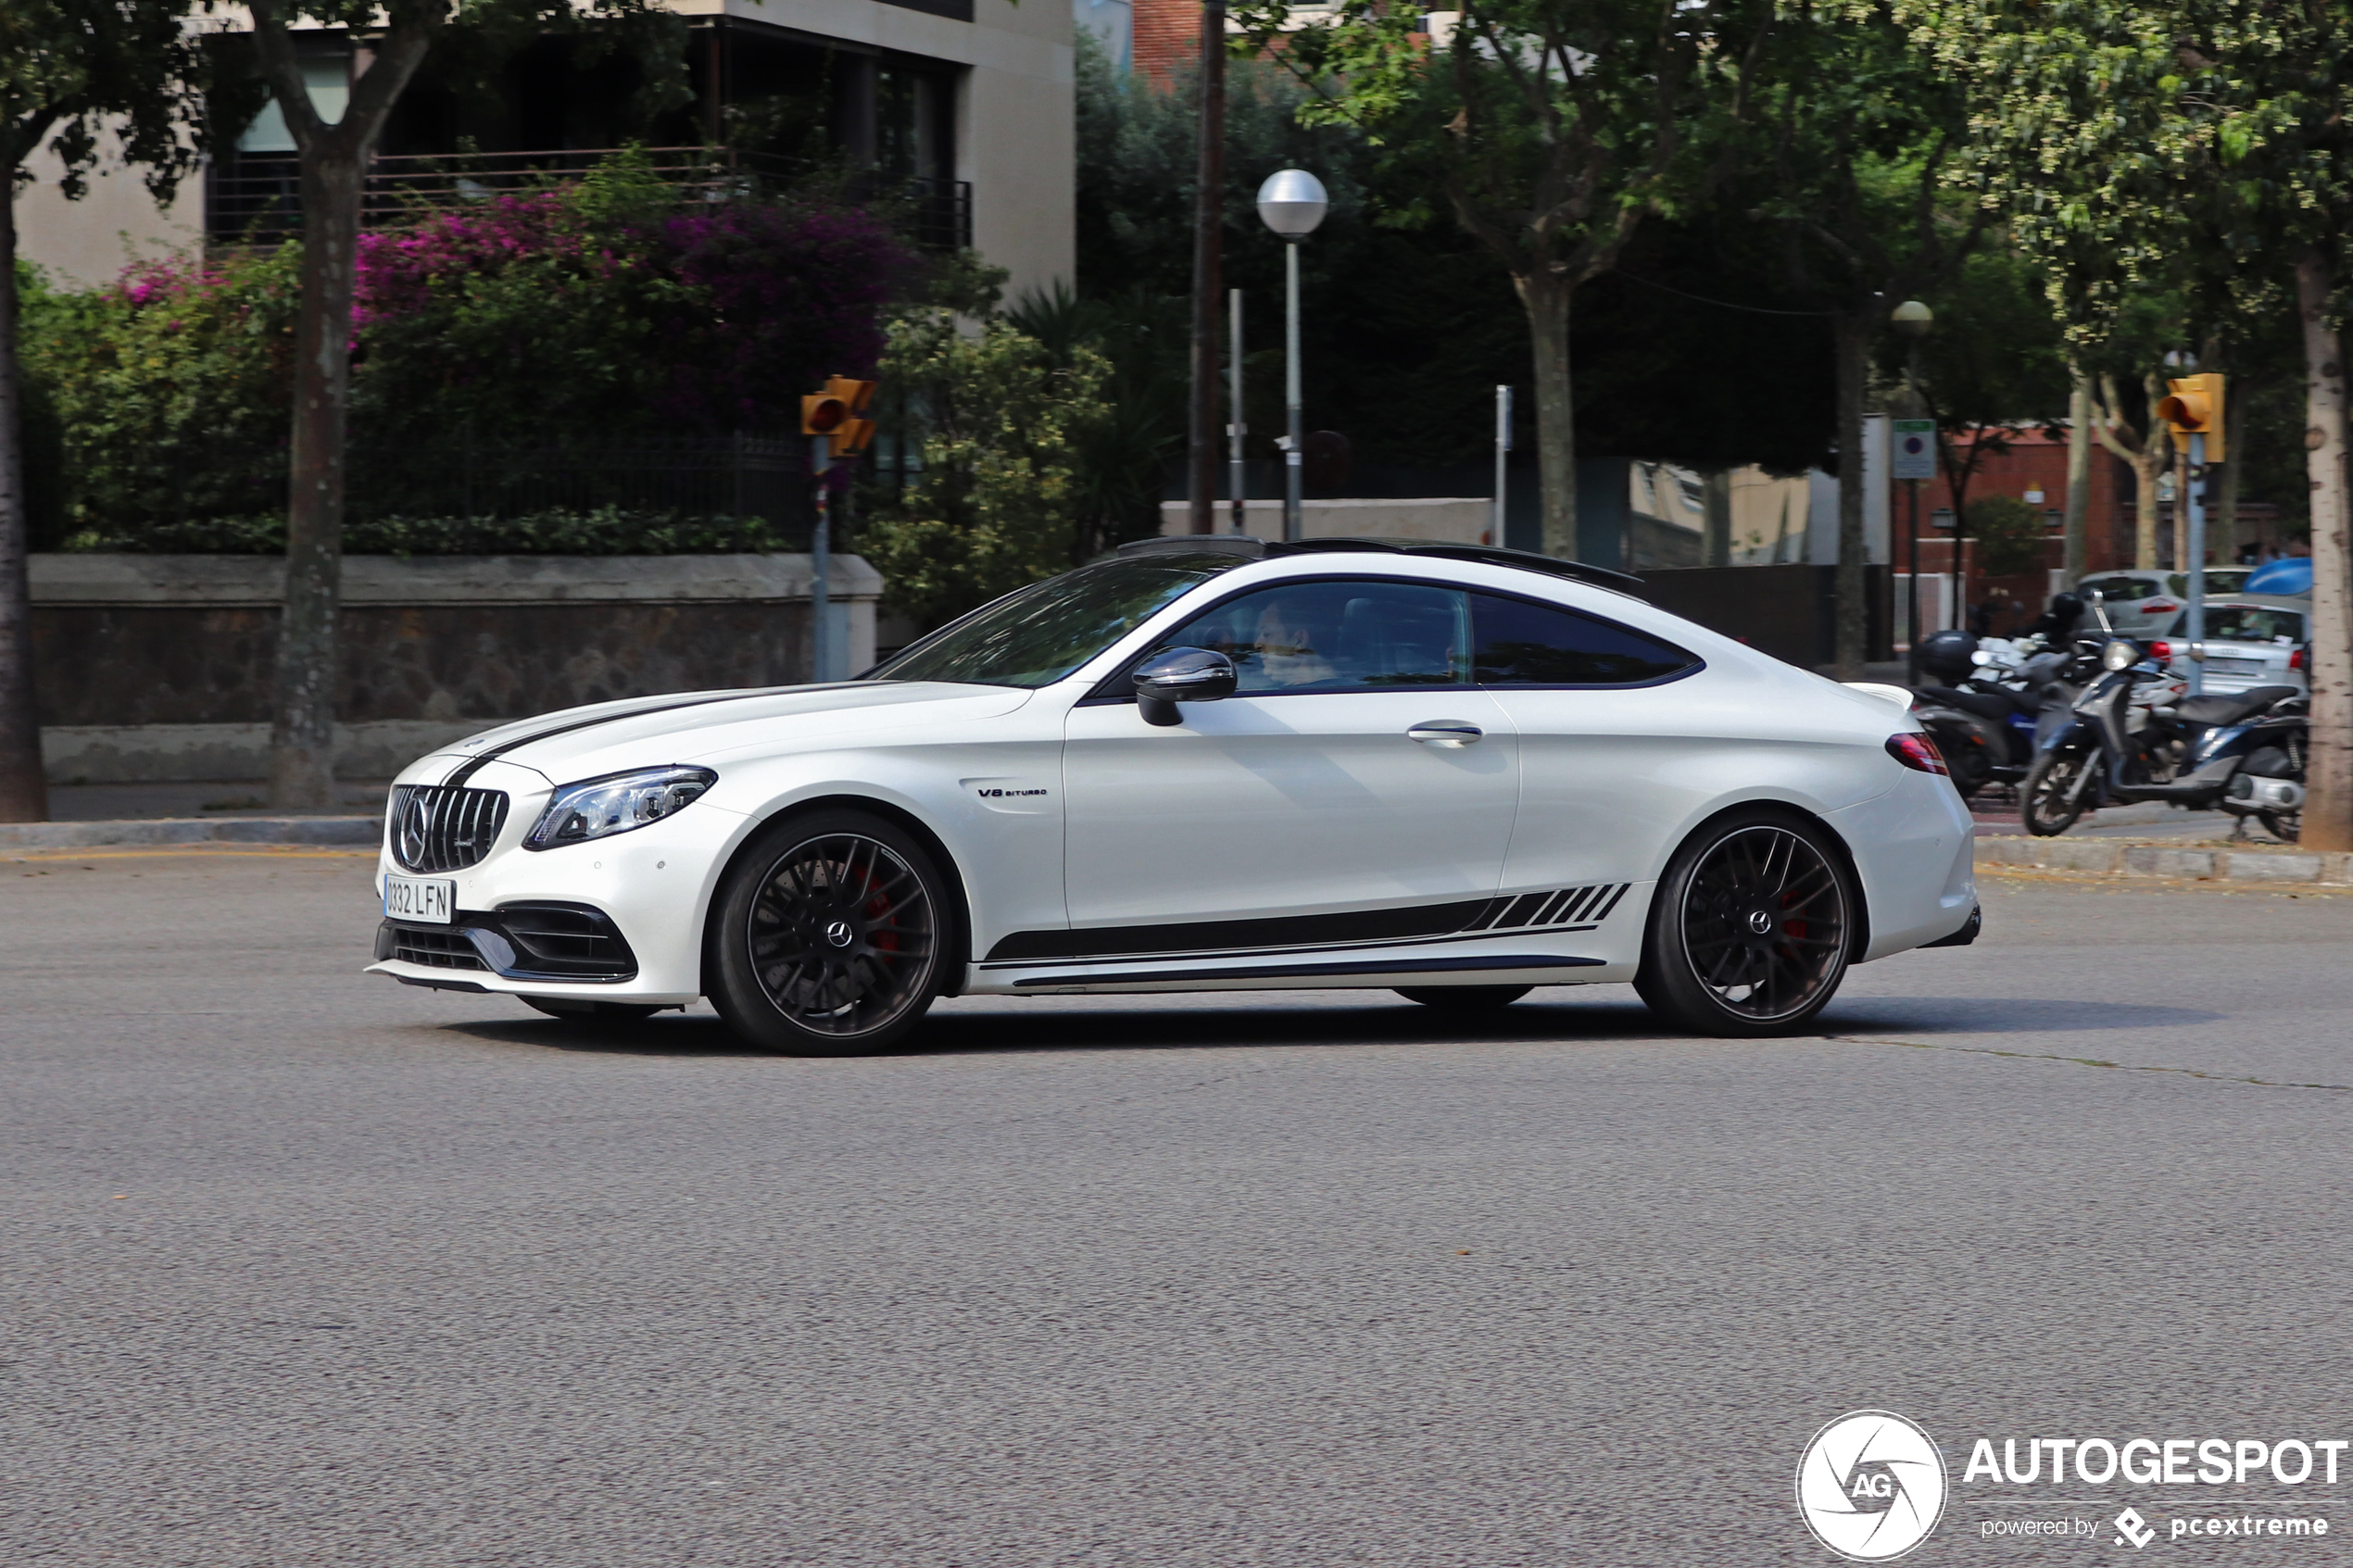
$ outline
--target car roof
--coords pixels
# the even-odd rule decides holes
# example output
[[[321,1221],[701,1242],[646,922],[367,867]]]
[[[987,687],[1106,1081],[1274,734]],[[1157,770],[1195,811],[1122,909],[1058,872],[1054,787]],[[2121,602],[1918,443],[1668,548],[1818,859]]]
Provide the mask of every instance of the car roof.
[[[1395,537],[1359,536],[1271,542],[1237,534],[1164,535],[1121,546],[1115,554],[1123,558],[1169,551],[1230,553],[1250,560],[1365,554],[1441,558],[1516,569],[1629,594],[1642,585],[1640,577],[1602,567],[1504,547]]]

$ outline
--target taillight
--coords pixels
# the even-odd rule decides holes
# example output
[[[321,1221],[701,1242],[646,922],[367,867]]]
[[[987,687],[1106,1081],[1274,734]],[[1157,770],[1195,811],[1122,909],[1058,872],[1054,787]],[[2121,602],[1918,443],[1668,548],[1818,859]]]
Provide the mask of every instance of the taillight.
[[[2299,647],[2292,651],[2288,662],[2287,668],[2292,671],[2300,671],[2306,668],[2305,650]]]
[[[2159,600],[2153,600],[2145,603],[2139,607],[2140,613],[2154,614],[2170,613],[2177,610],[2182,607],[2171,601]]]
[[[2151,657],[2160,662],[2170,661],[2172,657],[2172,652],[2169,642],[2162,640],[2154,640],[2148,645]]]
[[[1910,732],[1890,735],[1885,744],[1886,751],[1906,767],[1926,773],[1949,776],[1949,768],[1934,742],[1925,733]]]

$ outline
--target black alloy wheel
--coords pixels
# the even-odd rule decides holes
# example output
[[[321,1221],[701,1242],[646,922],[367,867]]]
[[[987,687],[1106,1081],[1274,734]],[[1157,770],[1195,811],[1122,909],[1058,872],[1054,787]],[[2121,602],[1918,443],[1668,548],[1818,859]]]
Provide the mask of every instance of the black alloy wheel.
[[[1858,930],[1858,896],[1843,859],[1819,826],[1770,810],[1734,812],[1705,827],[1680,849],[1657,886],[1636,987],[1653,1012],[1697,1032],[1719,1036],[1755,1037],[1789,1032],[1811,1019],[1831,1000],[1843,978]]]
[[[939,989],[947,900],[938,872],[922,846],[895,824],[862,812],[828,811],[775,824],[748,845],[724,881],[712,918],[711,1001],[730,1027],[755,1045],[795,1056],[839,1056],[880,1051],[898,1042],[920,1022]]]
[[[2037,757],[2019,788],[2023,823],[2031,836],[2057,836],[2079,819],[2096,788],[2096,782],[2084,776],[2098,764],[2100,755],[2095,748],[2066,753],[2048,751]]]
[[[1445,1011],[1461,1012],[1496,1010],[1516,1002],[1533,989],[1533,985],[1454,985],[1440,986],[1398,987],[1396,994],[1411,1001]]]

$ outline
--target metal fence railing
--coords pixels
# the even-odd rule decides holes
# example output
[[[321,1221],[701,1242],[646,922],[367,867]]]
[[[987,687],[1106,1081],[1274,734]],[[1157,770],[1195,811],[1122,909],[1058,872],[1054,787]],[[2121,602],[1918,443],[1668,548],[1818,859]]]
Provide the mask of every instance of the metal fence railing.
[[[971,245],[972,200],[970,182],[923,177],[895,177],[871,171],[843,176],[832,167],[725,148],[659,147],[638,149],[649,171],[688,196],[712,200],[780,195],[826,178],[838,178],[851,199],[881,205],[898,214],[910,238],[920,246],[947,249]],[[577,178],[619,149],[576,149],[492,154],[372,157],[361,191],[362,229],[380,231],[407,227],[432,214],[505,194],[539,189]],[[239,155],[214,162],[207,169],[205,225],[208,241],[218,244],[276,245],[299,234],[302,228],[299,164],[293,155]]]

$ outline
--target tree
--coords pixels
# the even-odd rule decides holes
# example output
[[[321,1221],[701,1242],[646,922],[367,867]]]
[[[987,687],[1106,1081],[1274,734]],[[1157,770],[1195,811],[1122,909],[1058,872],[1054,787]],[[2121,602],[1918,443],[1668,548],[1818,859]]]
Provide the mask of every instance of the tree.
[[[1991,214],[1943,199],[1947,168],[1968,134],[1967,103],[1949,78],[1917,53],[1885,8],[1836,1],[1796,10],[1777,32],[1755,108],[1763,134],[1746,183],[1758,193],[1755,213],[1781,229],[1792,286],[1818,303],[1829,319],[1836,375],[1840,515],[1835,659],[1844,678],[1857,676],[1869,651],[1863,468],[1864,412],[1872,342],[1899,303],[1937,288],[1959,270],[1987,229]]]
[[[1426,37],[1422,12],[1376,0],[1343,0],[1293,30],[1291,0],[1246,0],[1233,8],[1250,36],[1319,89],[1302,119],[1358,126],[1391,151],[1392,173],[1414,182],[1507,268],[1529,324],[1546,554],[1577,556],[1575,416],[1569,353],[1571,304],[1576,290],[1611,269],[1645,218],[1677,211],[1708,182],[1707,154],[1730,141],[1721,133],[1740,118],[1749,62],[1771,28],[1770,8],[1743,0],[1480,0],[1465,7],[1443,38]]]
[[[2353,849],[2353,508],[2349,508],[2339,236],[2353,215],[2353,130],[2344,110],[2353,82],[2353,15],[2338,5],[2275,6],[2265,0],[2151,0],[2132,7],[2021,0],[1898,0],[1942,68],[1970,83],[1978,102],[1970,175],[1987,197],[2005,206],[2024,245],[2045,260],[2072,336],[2088,344],[2131,288],[2166,283],[2179,269],[2204,296],[2225,295],[2243,312],[2276,308],[2288,295],[2280,258],[2289,258],[2305,352],[2307,465],[2314,566],[2312,721],[2305,833],[2316,848]]]
[[[79,199],[107,140],[123,164],[143,169],[150,189],[162,200],[194,164],[204,122],[205,58],[173,7],[119,0],[11,0],[0,9],[0,821],[40,821],[47,814],[33,682],[28,565],[30,536],[22,435],[22,395],[18,353],[18,263],[13,197],[30,179],[26,162],[45,144],[57,162],[64,194]]]
[[[892,323],[879,377],[901,410],[903,437],[921,445],[921,473],[903,495],[873,503],[860,536],[862,552],[886,578],[885,604],[930,629],[1003,594],[1066,570],[1084,556],[1088,504],[1084,453],[1106,438],[1112,364],[1083,339],[1051,347],[996,307],[1001,269],[964,269],[942,281],[931,301],[904,310]],[[1027,319],[1038,320],[1048,309],[1034,301]]]
[[[649,0],[598,0],[583,9],[554,0],[249,0],[258,67],[296,144],[303,232],[288,494],[286,583],[275,668],[270,796],[275,807],[333,805],[335,654],[345,495],[345,449],[350,401],[350,343],[363,185],[371,152],[394,107],[439,36],[457,27],[486,39],[516,42],[594,20],[628,24],[648,47],[649,93],[678,94],[679,29],[651,9]],[[372,54],[339,120],[325,121],[310,100],[292,34],[297,19],[375,34]]]

